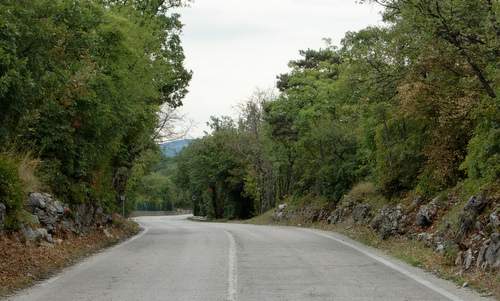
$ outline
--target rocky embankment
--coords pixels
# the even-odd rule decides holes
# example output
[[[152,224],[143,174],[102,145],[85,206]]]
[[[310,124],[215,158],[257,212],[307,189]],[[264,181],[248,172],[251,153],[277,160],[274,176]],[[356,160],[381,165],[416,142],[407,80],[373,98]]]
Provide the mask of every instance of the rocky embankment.
[[[137,233],[140,229],[135,223],[125,219],[116,214],[112,215],[104,213],[103,208],[87,204],[70,206],[59,201],[49,194],[43,193],[31,193],[26,203],[23,222],[17,231],[7,231],[3,229],[6,217],[4,205],[0,203],[0,259],[0,296],[16,289],[24,287],[39,279],[43,278],[82,257],[118,242]]]
[[[492,285],[487,285],[487,287],[500,289],[500,203],[498,199],[482,195],[473,196],[464,204],[454,194],[450,193],[445,197],[438,197],[428,200],[418,197],[397,204],[378,206],[368,199],[353,199],[346,195],[340,203],[333,207],[304,207],[282,204],[277,207],[273,215],[274,222],[294,224],[325,223],[333,226],[342,224],[351,227],[359,226],[368,228],[382,240],[388,240],[392,238],[399,238],[410,241],[420,241],[423,245],[442,257],[446,259],[444,265],[454,265],[455,276],[460,277],[473,274],[490,275]]]

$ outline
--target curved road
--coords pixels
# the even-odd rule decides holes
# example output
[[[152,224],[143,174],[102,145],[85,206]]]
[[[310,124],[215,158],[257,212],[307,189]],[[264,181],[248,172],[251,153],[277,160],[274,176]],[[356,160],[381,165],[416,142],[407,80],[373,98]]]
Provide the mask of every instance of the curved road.
[[[288,227],[260,226],[237,224],[200,223],[187,220],[185,216],[170,217],[142,217],[136,219],[146,230],[127,242],[96,255],[50,279],[6,300],[89,301],[111,300],[128,301],[136,300],[157,301],[246,301],[371,300],[487,300],[466,289],[459,289],[454,285],[382,255],[377,251],[331,232]]]

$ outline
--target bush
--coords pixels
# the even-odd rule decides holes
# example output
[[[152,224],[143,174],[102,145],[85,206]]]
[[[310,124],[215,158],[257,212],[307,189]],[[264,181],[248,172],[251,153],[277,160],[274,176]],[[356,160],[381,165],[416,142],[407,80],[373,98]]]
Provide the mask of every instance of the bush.
[[[461,166],[461,168],[466,170],[470,179],[482,180],[485,182],[493,182],[500,179],[500,128],[494,127],[489,128],[483,127],[477,131],[475,136],[470,141],[468,147],[468,154],[465,161]]]
[[[4,154],[0,154],[0,203],[4,203],[7,209],[6,225],[5,223],[6,228],[10,229],[17,228],[19,217],[22,213],[24,197],[22,182],[18,173],[18,166],[15,160],[9,156]]]

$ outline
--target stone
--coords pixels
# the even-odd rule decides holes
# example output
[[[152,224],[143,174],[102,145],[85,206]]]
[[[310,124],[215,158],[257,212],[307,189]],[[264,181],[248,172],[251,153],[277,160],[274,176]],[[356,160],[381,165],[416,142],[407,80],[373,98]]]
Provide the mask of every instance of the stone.
[[[28,203],[33,209],[36,208],[45,209],[46,205],[46,201],[51,197],[47,194],[35,192],[29,195]]]
[[[500,268],[500,233],[493,233],[491,236],[489,244],[484,253],[484,263],[485,261],[487,267],[492,267],[490,268],[495,269]]]
[[[481,214],[484,209],[487,205],[489,201],[488,199],[482,196],[476,197],[477,196],[472,196],[467,203],[464,208],[459,218],[459,224],[458,239],[462,238],[475,228],[478,228],[476,223],[478,215]]]
[[[30,227],[25,225],[22,225],[20,229],[24,239],[24,241],[38,241],[40,238],[40,232],[34,230]]]
[[[473,250],[469,248],[465,253],[464,260],[464,269],[467,270],[470,268],[474,259],[472,251]]]
[[[45,239],[46,239],[46,241],[50,243],[54,243],[54,240],[52,235],[48,233]]]
[[[343,217],[344,208],[336,208],[332,213],[327,219],[327,220],[329,224],[336,224],[342,221]]]
[[[435,199],[426,205],[422,205],[419,210],[416,216],[416,224],[421,227],[428,227],[432,224],[437,213],[438,208],[436,199]]]
[[[497,212],[492,212],[489,216],[490,223],[495,227],[500,227],[500,218]]]
[[[114,238],[114,236],[110,233],[109,232],[107,229],[103,229],[103,232],[107,238]]]
[[[442,254],[444,254],[446,249],[445,244],[443,243],[438,243],[435,249],[436,252]]]
[[[38,234],[37,236],[42,239],[46,239],[48,235],[48,231],[44,228],[38,228],[35,230]]]
[[[368,221],[366,220],[369,220],[371,216],[371,211],[372,207],[368,204],[360,204],[355,206],[353,210],[352,215],[353,220],[357,223],[364,223]]]
[[[284,204],[279,204],[274,213],[273,214],[273,219],[277,221],[280,221],[284,219],[285,217],[285,211],[287,207],[287,204],[283,203]]]
[[[6,214],[6,206],[2,203],[0,203],[0,231],[3,230],[5,222]]]
[[[401,206],[399,205],[394,207],[386,206],[380,210],[378,215],[372,220],[371,227],[377,232],[378,232],[382,239],[385,239],[392,235],[399,234],[403,234],[405,231],[405,227],[406,217],[404,214]]]
[[[476,213],[476,214],[480,214],[488,204],[488,199],[482,196],[476,197],[477,196],[472,196],[467,203],[464,208],[465,211],[472,211]]]

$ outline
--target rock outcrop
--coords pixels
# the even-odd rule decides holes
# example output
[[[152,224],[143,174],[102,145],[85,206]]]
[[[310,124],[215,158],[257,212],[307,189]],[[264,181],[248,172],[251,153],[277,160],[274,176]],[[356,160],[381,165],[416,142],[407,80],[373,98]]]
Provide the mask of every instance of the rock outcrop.
[[[477,267],[484,269],[496,269],[500,268],[500,233],[493,233],[490,238],[484,242],[479,252],[477,260]]]
[[[415,222],[417,226],[424,227],[429,227],[433,222],[436,216],[438,208],[437,201],[437,199],[433,199],[429,204],[423,205],[420,208],[417,213]]]
[[[103,226],[112,222],[112,217],[104,213],[101,207],[88,204],[82,204],[71,207],[55,199],[52,195],[45,193],[30,193],[27,203],[27,209],[32,215],[32,222],[28,225],[22,225],[20,231],[25,241],[39,242],[44,241],[50,243],[54,243],[53,235],[58,234],[65,235],[70,233],[77,234],[81,234],[86,232],[95,227]]]
[[[464,207],[462,212],[459,218],[459,229],[457,235],[457,239],[459,240],[465,236],[473,230],[476,224],[477,218],[484,210],[488,204],[489,200],[482,196],[472,196]]]
[[[407,216],[405,215],[401,206],[397,205],[398,206],[386,206],[380,210],[371,223],[371,227],[380,235],[382,239],[385,239],[392,235],[405,233],[405,227]]]

